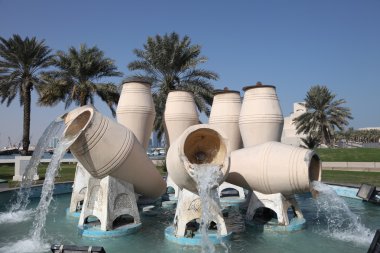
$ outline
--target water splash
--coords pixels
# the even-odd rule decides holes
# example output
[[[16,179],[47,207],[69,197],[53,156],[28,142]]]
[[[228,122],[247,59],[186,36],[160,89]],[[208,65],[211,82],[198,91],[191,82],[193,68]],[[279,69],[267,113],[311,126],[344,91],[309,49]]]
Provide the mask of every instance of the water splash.
[[[25,238],[16,242],[12,242],[5,245],[0,248],[0,252],[15,253],[34,253],[49,252],[50,248],[50,244],[49,244],[45,242],[41,241],[31,238]]]
[[[17,192],[16,199],[12,199],[12,205],[9,212],[12,213],[19,211],[24,211],[29,203],[29,198],[33,182],[33,178],[37,173],[37,168],[44,153],[49,144],[49,142],[54,136],[58,135],[63,128],[64,124],[62,118],[58,117],[52,122],[49,125],[44,131],[38,142],[31,158],[27,166],[23,175],[19,190]]]
[[[339,197],[333,189],[327,185],[317,181],[312,181],[312,188],[318,192],[318,196],[315,200],[317,205],[317,218],[319,223],[327,223],[327,228],[321,231],[323,235],[344,241],[351,242],[362,245],[369,245],[371,242],[374,235],[374,232],[364,226],[360,221],[359,217],[353,214],[343,199]]]
[[[48,212],[48,208],[52,199],[54,187],[54,182],[57,175],[60,162],[70,145],[75,141],[80,132],[75,136],[68,138],[70,139],[61,138],[59,143],[55,150],[48,167],[46,173],[41,195],[39,204],[36,209],[36,214],[31,232],[32,239],[38,240],[42,240],[42,233],[43,233],[46,220],[46,216]]]
[[[217,226],[217,233],[219,240],[221,235],[221,227],[226,224],[222,224],[217,217],[223,217],[221,212],[221,208],[219,196],[217,188],[218,187],[218,183],[223,176],[219,166],[210,164],[193,164],[190,174],[197,183],[197,188],[199,196],[200,196],[202,213],[200,225],[200,230],[202,237],[202,252],[215,252],[215,246],[210,240],[208,236],[208,230],[211,222],[215,222]],[[228,252],[228,248],[222,244],[225,248]]]
[[[34,212],[32,211],[34,210],[21,210],[17,211],[11,212],[0,213],[0,225],[2,224],[6,224],[22,222],[25,221],[30,220]]]

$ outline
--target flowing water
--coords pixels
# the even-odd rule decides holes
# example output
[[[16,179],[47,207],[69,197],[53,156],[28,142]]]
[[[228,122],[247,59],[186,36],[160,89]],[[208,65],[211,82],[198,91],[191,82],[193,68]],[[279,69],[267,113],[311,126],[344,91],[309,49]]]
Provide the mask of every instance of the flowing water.
[[[33,178],[37,173],[37,168],[44,153],[49,144],[50,140],[55,136],[61,131],[64,125],[62,118],[59,117],[50,123],[43,133],[38,142],[31,158],[27,166],[23,175],[19,190],[17,192],[16,199],[12,199],[12,205],[10,208],[10,213],[15,213],[15,215],[19,216],[24,213],[25,213],[25,209],[29,202],[30,190],[33,182]]]
[[[334,190],[327,185],[317,181],[313,181],[312,184],[312,188],[318,192],[318,196],[315,200],[317,205],[317,225],[324,228],[318,230],[323,234],[323,235],[346,242],[353,242],[357,244],[369,245],[371,242],[375,232],[369,229],[362,224],[359,217],[353,213],[347,205],[344,199],[338,196]],[[320,226],[321,222],[327,224],[327,226]]]
[[[215,247],[208,237],[208,233],[209,227],[211,222],[215,222],[217,226],[217,232],[219,239],[221,234],[221,227],[225,225],[219,221],[218,217],[223,217],[221,212],[221,208],[219,196],[217,188],[218,186],[218,182],[224,176],[220,170],[220,166],[216,165],[208,164],[200,164],[198,165],[194,165],[191,175],[193,177],[197,184],[198,193],[200,197],[202,213],[200,227],[199,229],[201,233],[202,237],[202,252],[215,252]],[[227,247],[225,251],[228,251]]]
[[[42,233],[45,225],[47,212],[48,212],[48,208],[52,199],[54,187],[54,182],[57,175],[60,162],[70,145],[74,142],[76,138],[75,137],[69,139],[61,138],[60,142],[54,151],[54,153],[47,169],[43,186],[40,200],[39,204],[36,209],[36,214],[34,220],[33,227],[31,231],[32,239],[35,240],[42,240]]]
[[[25,210],[25,209],[29,202],[29,195],[33,177],[37,170],[40,160],[51,137],[56,136],[63,126],[63,121],[54,121],[45,131],[43,137],[42,136],[24,174],[22,183],[17,195],[20,199],[17,199],[16,204],[12,206],[10,212],[0,214],[0,221],[8,218],[8,223],[15,222],[13,223],[25,221],[25,217],[33,217],[33,223],[31,228],[27,237],[16,242],[17,246],[11,245],[3,247],[4,252],[40,252],[45,251],[51,246],[46,242],[45,227],[46,219],[53,196],[55,178],[57,175],[61,159],[62,159],[70,145],[74,142],[81,132],[80,132],[75,136],[71,136],[67,139],[62,137],[60,139],[49,164],[46,172],[39,203],[35,210]]]

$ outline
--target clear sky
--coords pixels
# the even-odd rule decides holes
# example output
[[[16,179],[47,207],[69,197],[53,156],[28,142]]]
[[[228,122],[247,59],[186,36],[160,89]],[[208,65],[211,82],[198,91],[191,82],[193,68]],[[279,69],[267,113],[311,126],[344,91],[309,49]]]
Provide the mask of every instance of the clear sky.
[[[304,99],[306,92],[315,84],[325,85],[340,98],[347,100],[346,106],[351,108],[354,119],[349,124],[355,128],[380,126],[380,0],[360,0],[275,0],[207,1],[201,0],[183,1],[179,0],[131,1],[121,0],[117,1],[75,0],[54,1],[48,0],[0,0],[0,36],[8,38],[14,34],[45,39],[47,44],[54,50],[66,50],[71,46],[77,47],[82,43],[92,46],[96,45],[109,57],[115,60],[118,67],[125,75],[131,74],[126,67],[129,62],[136,59],[131,50],[141,48],[148,36],[173,32],[190,36],[193,43],[202,45],[202,54],[210,59],[201,67],[217,72],[221,78],[214,84],[217,89],[227,86],[231,89],[240,90],[245,86],[254,84],[258,81],[276,86],[284,117],[292,112],[293,103]],[[6,145],[9,135],[14,143],[20,141],[22,136],[22,110],[16,98],[10,107],[0,103],[0,147]],[[55,118],[65,111],[62,103],[54,107],[40,107],[34,104],[38,95],[34,94],[33,99],[31,127],[31,143],[35,144],[46,126]],[[111,115],[107,107],[97,100],[94,105],[107,116]],[[117,85],[123,78],[112,79]]]

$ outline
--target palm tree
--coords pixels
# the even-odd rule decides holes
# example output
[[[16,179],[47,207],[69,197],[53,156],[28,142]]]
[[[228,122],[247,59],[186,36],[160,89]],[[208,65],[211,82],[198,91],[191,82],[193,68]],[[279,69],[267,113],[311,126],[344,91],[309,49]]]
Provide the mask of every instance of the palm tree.
[[[296,124],[297,133],[309,134],[315,131],[316,137],[319,137],[322,143],[330,146],[336,129],[343,130],[344,126],[348,125],[348,119],[353,119],[349,108],[343,107],[342,104],[346,103],[344,99],[335,100],[336,95],[331,93],[329,89],[325,86],[312,86],[306,95],[305,101],[305,105],[308,111],[294,119],[294,123]]]
[[[99,80],[108,77],[122,76],[122,72],[118,72],[113,60],[105,57],[103,52],[96,47],[89,48],[83,43],[78,50],[74,47],[70,47],[67,53],[59,50],[53,60],[54,65],[59,69],[46,72],[42,74],[44,80],[44,84],[38,87],[38,91],[40,94],[39,104],[46,106],[55,105],[61,101],[65,103],[65,108],[68,108],[73,102],[78,106],[82,106],[88,104],[94,104],[94,94],[98,95],[102,101],[106,102],[112,113],[115,117],[115,110],[113,106],[117,104],[119,97],[119,92],[117,86],[112,83],[99,82]]]
[[[129,71],[140,71],[134,77],[142,78],[152,83],[153,99],[155,103],[156,117],[154,129],[158,131],[159,139],[164,131],[163,122],[163,114],[168,93],[173,90],[183,90],[192,92],[194,95],[195,102],[199,111],[204,112],[209,115],[212,102],[214,86],[209,81],[218,79],[218,75],[214,72],[199,68],[197,68],[199,64],[207,62],[207,58],[201,55],[201,48],[199,44],[191,45],[191,41],[189,37],[185,35],[181,40],[178,34],[174,32],[163,36],[148,37],[146,44],[143,45],[143,49],[136,49],[133,51],[138,59],[128,64]]]
[[[319,137],[316,137],[314,133],[310,133],[310,134],[305,137],[307,138],[303,138],[301,137],[303,144],[301,144],[301,147],[309,149],[313,149],[317,148],[320,142],[320,141]]]
[[[50,48],[46,45],[44,40],[38,41],[35,37],[22,39],[19,35],[14,35],[7,40],[1,37],[0,38],[0,91],[1,103],[6,102],[7,106],[9,106],[18,93],[20,100],[20,105],[23,106],[23,128],[22,149],[21,154],[25,156],[28,152],[30,141],[31,102],[31,93],[34,87],[38,87],[41,81],[40,78],[40,72],[41,70],[50,66],[52,57]]]

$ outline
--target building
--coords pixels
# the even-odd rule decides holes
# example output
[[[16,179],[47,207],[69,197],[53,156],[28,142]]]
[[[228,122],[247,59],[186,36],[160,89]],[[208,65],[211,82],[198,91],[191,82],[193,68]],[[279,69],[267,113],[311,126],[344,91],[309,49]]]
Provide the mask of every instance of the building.
[[[293,122],[294,119],[299,116],[306,112],[305,102],[298,102],[293,104],[293,113],[291,113],[289,117],[284,117],[284,123],[281,140],[282,143],[298,147],[303,144],[301,138],[305,138],[307,136],[303,134],[297,134],[296,131],[296,127],[294,123]]]

